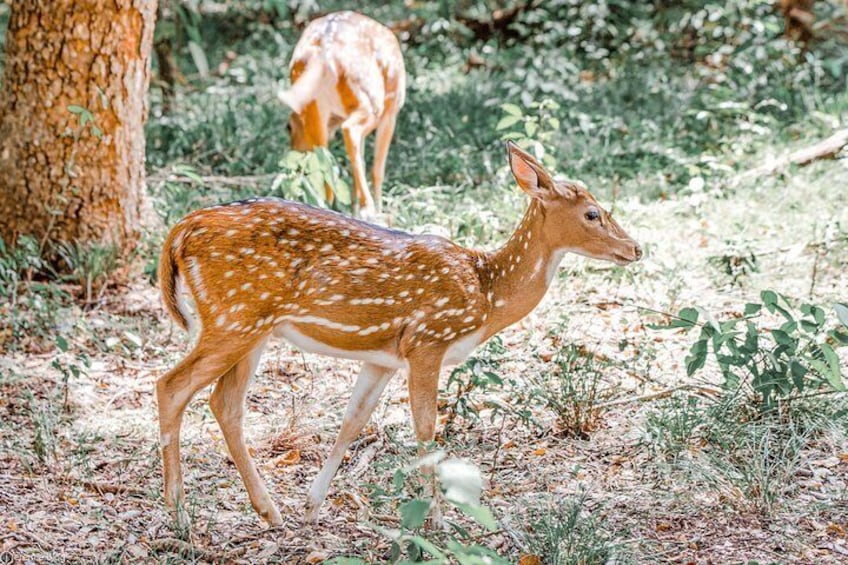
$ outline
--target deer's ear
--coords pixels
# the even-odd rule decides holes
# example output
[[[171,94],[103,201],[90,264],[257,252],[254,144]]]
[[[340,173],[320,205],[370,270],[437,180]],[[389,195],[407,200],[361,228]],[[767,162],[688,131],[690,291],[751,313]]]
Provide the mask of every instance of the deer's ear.
[[[551,176],[543,166],[531,155],[509,140],[507,146],[511,171],[519,185],[526,193],[533,197],[542,199],[552,196],[556,193],[555,185]]]

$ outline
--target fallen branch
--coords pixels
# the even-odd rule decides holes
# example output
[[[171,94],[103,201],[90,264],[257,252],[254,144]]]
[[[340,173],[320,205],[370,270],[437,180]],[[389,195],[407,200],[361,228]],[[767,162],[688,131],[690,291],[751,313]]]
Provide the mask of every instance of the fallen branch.
[[[817,160],[833,158],[848,144],[848,128],[836,132],[826,139],[811,146],[800,149],[778,158],[773,158],[766,163],[739,175],[737,181],[745,180],[758,177],[771,175],[792,165],[805,166]]]
[[[196,175],[190,175],[168,170],[170,171],[159,171],[148,176],[147,179],[148,183],[159,183],[166,182],[192,184],[227,186],[234,186],[256,188],[268,185],[279,175],[277,174],[247,175],[241,176],[228,176],[212,175],[208,176]]]
[[[595,405],[595,408],[605,408],[637,402],[642,402],[666,398],[675,392],[683,390],[689,390],[709,396],[718,396],[722,392],[718,389],[701,385],[681,385],[657,392],[634,397],[619,399],[602,403]]]

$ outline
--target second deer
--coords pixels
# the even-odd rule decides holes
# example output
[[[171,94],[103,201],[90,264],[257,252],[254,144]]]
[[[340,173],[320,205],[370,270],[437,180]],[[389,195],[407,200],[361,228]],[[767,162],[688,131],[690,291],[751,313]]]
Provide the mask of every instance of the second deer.
[[[177,506],[184,497],[180,459],[180,429],[184,410],[197,391],[217,381],[209,402],[255,509],[271,525],[283,521],[244,443],[242,424],[246,391],[269,337],[280,337],[309,352],[363,361],[337,440],[310,490],[306,518],[314,521],[347,449],[366,424],[389,380],[400,370],[407,371],[410,404],[416,438],[423,444],[433,441],[436,423],[438,382],[442,368],[462,362],[475,348],[496,333],[526,316],[544,296],[566,251],[623,264],[641,259],[641,250],[581,184],[555,180],[532,156],[510,143],[509,159],[514,178],[531,199],[523,219],[506,244],[494,252],[466,249],[446,239],[385,229],[329,211],[279,199],[261,198],[199,210],[185,217],[171,230],[161,254],[159,278],[167,310],[183,328],[188,327],[189,311],[179,300],[178,287],[187,288],[199,318],[199,337],[191,354],[156,382],[167,505]]]
[[[346,11],[331,14],[315,20],[306,27],[294,50],[290,64],[291,88],[278,94],[279,98],[292,109],[289,121],[292,148],[300,152],[326,146],[338,127],[342,129],[345,146],[351,165],[355,193],[353,199],[363,217],[373,217],[381,211],[382,190],[386,161],[398,114],[405,101],[406,73],[399,43],[392,31],[376,21],[358,13]],[[376,128],[376,138],[372,168],[373,197],[369,190],[365,172],[364,140]],[[327,187],[327,202],[333,201],[332,187]]]

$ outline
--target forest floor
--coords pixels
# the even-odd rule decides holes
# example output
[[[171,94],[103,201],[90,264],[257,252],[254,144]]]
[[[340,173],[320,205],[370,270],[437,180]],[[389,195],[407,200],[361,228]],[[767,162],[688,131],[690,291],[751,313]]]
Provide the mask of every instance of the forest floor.
[[[650,311],[674,312],[694,304],[718,316],[736,315],[765,288],[777,288],[791,298],[825,305],[844,298],[848,282],[848,247],[844,239],[848,218],[848,159],[821,162],[720,196],[702,191],[649,203],[623,199],[616,204],[616,218],[647,250],[644,260],[624,269],[568,255],[544,302],[527,319],[503,332],[495,345],[479,349],[471,363],[482,362],[506,382],[463,388],[463,402],[456,402],[457,388],[443,374],[441,449],[479,465],[487,482],[482,501],[498,517],[499,530],[471,537],[514,562],[572,537],[589,563],[845,563],[848,559],[848,403],[845,394],[830,394],[788,404],[781,418],[760,422],[717,416],[715,393],[721,377],[713,365],[687,379],[684,360],[694,335],[647,327],[668,320]],[[334,556],[358,556],[369,562],[388,560],[392,542],[375,527],[398,528],[398,505],[411,487],[395,488],[396,472],[415,460],[404,378],[396,377],[336,478],[317,527],[301,522],[306,493],[334,439],[357,368],[354,363],[305,354],[284,343],[268,348],[248,395],[245,431],[260,470],[284,516],[284,526],[268,530],[253,511],[207,402],[208,389],[187,410],[182,437],[190,533],[178,531],[162,503],[154,382],[189,350],[188,338],[165,316],[157,289],[139,275],[131,284],[108,290],[92,309],[64,309],[57,317],[75,328],[60,354],[8,349],[0,358],[0,541],[0,553],[25,562],[172,562],[315,563]],[[735,282],[711,258],[728,253],[728,233],[756,259],[758,269],[740,275]],[[591,378],[596,386],[564,390],[556,362],[568,351],[578,351],[580,378]],[[588,410],[580,437],[532,396]],[[739,436],[724,446],[702,441],[698,429],[722,426]]]

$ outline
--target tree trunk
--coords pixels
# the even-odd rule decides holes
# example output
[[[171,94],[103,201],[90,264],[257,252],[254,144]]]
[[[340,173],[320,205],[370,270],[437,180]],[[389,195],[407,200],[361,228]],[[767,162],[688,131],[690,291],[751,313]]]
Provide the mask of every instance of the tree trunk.
[[[143,126],[147,113],[147,92],[150,76],[150,61],[157,0],[17,0],[12,3],[6,42],[5,70],[0,101],[0,235],[7,245],[14,245],[18,238],[27,234],[36,238],[49,253],[52,243],[76,241],[111,246],[124,253],[132,249],[139,239],[144,189],[145,144]]]

